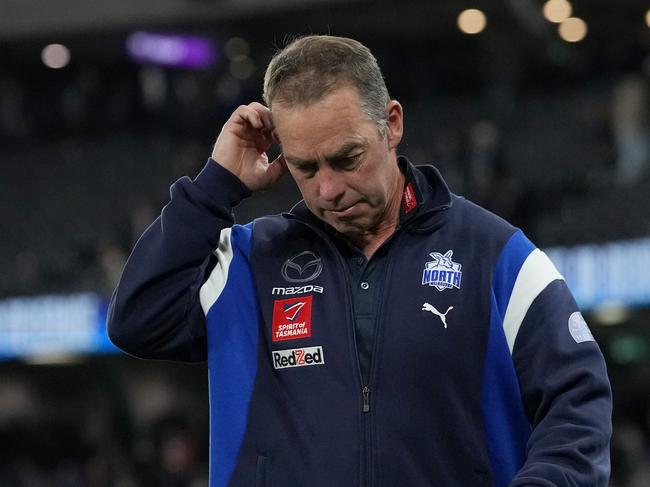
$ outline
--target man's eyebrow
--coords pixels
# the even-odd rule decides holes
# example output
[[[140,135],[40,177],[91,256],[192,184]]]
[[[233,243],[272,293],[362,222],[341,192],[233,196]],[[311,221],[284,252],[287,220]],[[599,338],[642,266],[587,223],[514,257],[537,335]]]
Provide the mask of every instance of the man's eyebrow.
[[[356,142],[350,142],[345,144],[337,151],[333,154],[326,158],[329,160],[337,160],[344,159],[352,154],[356,150],[363,147],[362,143]]]
[[[286,162],[292,165],[297,166],[305,166],[309,165],[314,164],[314,161],[310,160],[304,160],[283,154],[283,156]]]
[[[326,157],[326,160],[330,161],[334,161],[344,159],[347,157],[349,157],[352,152],[363,147],[363,144],[356,142],[349,142],[345,144],[334,153]],[[297,166],[310,165],[316,163],[312,160],[304,160],[290,156],[285,154],[284,157],[287,162],[292,165]]]

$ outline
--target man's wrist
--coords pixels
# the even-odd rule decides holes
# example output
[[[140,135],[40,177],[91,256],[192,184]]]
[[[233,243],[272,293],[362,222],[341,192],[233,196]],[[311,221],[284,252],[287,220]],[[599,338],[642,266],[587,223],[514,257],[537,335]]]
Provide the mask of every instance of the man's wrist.
[[[214,199],[222,206],[234,207],[244,199],[250,196],[252,193],[240,179],[227,169],[211,158],[210,157],[201,171],[193,181],[197,185]]]

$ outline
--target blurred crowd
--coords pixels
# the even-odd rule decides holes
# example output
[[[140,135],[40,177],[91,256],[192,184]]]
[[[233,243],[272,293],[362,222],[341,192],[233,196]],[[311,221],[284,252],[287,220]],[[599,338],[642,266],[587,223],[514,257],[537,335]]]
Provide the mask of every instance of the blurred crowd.
[[[238,103],[260,98],[244,82],[229,79],[238,88],[226,93],[213,88],[227,83],[214,73],[189,74],[148,68],[114,76],[84,69],[64,88],[55,86],[32,100],[29,83],[3,76],[0,84],[0,133],[3,176],[0,181],[0,228],[4,236],[0,256],[4,271],[0,279],[0,296],[92,289],[109,294],[131,246],[168,199],[168,187],[180,175],[195,175],[206,160],[220,125]],[[638,73],[585,89],[576,87],[549,94],[516,94],[517,109],[495,110],[491,97],[433,96],[423,100],[393,92],[406,108],[406,137],[399,150],[417,163],[436,164],[456,191],[520,226],[539,246],[564,245],[639,237],[650,232],[650,177],[648,167],[650,156],[647,79]],[[260,215],[260,208],[285,211],[299,196],[290,182],[273,194],[261,196],[236,211],[241,221]]]
[[[137,362],[121,357],[95,359],[82,365],[69,364],[64,368],[13,366],[14,374],[0,385],[0,485],[18,487],[131,487],[150,486],[173,487],[203,487],[208,485],[207,472],[208,447],[207,443],[208,413],[206,385],[207,375],[203,367],[175,367],[163,364],[154,364],[143,371]],[[0,371],[6,374],[6,365]]]

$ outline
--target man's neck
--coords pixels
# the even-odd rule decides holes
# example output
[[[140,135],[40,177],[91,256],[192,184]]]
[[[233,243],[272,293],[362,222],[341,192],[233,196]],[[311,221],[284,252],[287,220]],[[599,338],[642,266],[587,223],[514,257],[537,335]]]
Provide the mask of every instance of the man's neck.
[[[405,177],[400,170],[392,196],[390,200],[385,213],[377,228],[367,233],[354,237],[348,237],[351,243],[365,255],[368,260],[395,232],[399,223],[401,203],[405,182]]]

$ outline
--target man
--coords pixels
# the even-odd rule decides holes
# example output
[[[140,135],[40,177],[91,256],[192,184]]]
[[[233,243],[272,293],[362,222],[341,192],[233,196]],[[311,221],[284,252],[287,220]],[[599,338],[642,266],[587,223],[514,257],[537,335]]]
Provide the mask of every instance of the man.
[[[209,161],[195,180],[184,178],[172,185],[170,202],[136,245],[112,300],[109,321],[110,338],[126,351],[139,357],[208,362],[210,385],[212,486],[577,486],[606,486],[609,472],[611,397],[603,358],[563,280],[549,260],[520,231],[494,215],[449,192],[439,173],[431,166],[416,167],[395,154],[403,132],[403,107],[389,97],[378,66],[369,50],[354,40],[328,36],[306,36],[293,42],[273,57],[263,82],[266,106],[255,102],[238,108],[222,128]],[[252,192],[269,188],[288,170],[305,198],[288,213],[260,218],[244,226],[233,224],[232,207]],[[277,140],[283,154],[270,163],[265,153]]]

